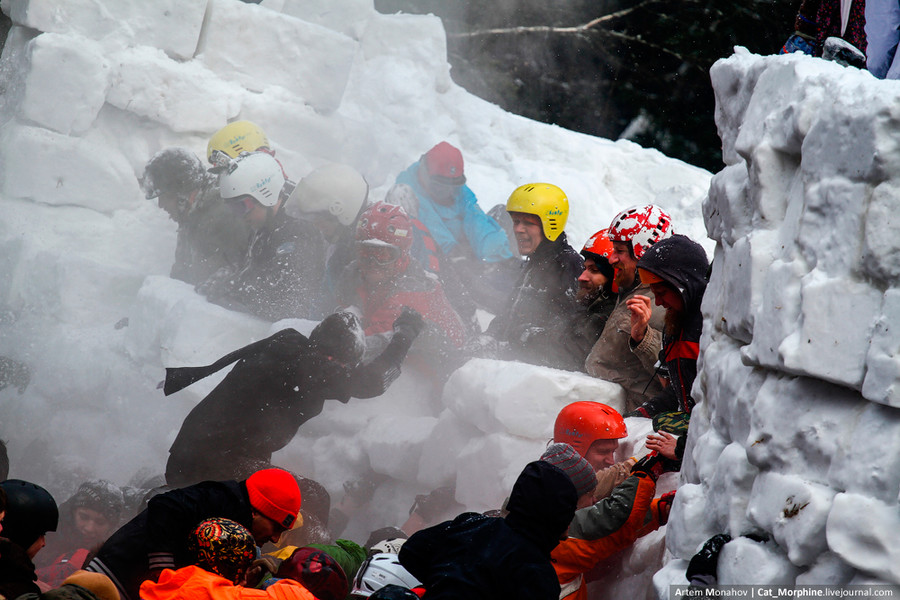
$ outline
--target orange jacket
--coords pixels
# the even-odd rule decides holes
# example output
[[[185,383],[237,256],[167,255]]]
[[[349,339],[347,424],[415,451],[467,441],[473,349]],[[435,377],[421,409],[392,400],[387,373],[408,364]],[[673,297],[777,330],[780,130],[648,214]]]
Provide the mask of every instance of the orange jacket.
[[[263,590],[235,585],[225,578],[195,566],[189,566],[177,570],[165,569],[160,576],[158,582],[148,581],[143,582],[140,588],[140,600],[316,600],[315,596],[299,583],[293,580],[284,579]]]
[[[638,478],[636,490],[631,498],[631,509],[625,521],[613,532],[593,540],[588,540],[569,537],[561,542],[551,553],[551,558],[559,580],[562,592],[559,598],[567,600],[587,600],[587,590],[584,584],[584,574],[592,569],[601,561],[630,546],[638,538],[658,528],[661,524],[654,500],[655,482],[647,474],[640,473],[630,476]],[[588,510],[603,514],[606,501],[601,500]],[[624,499],[619,495],[617,502],[621,503]]]

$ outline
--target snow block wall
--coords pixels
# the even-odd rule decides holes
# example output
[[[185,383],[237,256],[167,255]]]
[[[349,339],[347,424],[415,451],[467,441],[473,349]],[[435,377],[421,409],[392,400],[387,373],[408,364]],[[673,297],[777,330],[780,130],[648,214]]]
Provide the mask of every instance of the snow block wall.
[[[175,227],[153,201],[145,200],[137,182],[149,157],[166,146],[186,146],[204,158],[209,137],[229,121],[248,118],[263,127],[292,180],[332,160],[352,165],[367,177],[371,200],[381,200],[397,174],[437,142],[446,139],[463,149],[468,180],[486,211],[528,181],[553,181],[570,197],[569,240],[577,247],[627,205],[655,202],[669,209],[681,231],[701,240],[705,235],[699,207],[712,175],[626,141],[606,141],[511,115],[456,86],[450,77],[443,26],[436,17],[376,13],[372,0],[265,0],[259,5],[227,0],[0,0],[0,8],[14,20],[0,62],[0,354],[28,364],[32,380],[21,394],[12,386],[0,391],[0,438],[8,441],[13,476],[39,482],[62,501],[89,477],[139,486],[163,471],[169,447],[185,415],[225,374],[220,373],[168,398],[157,388],[167,366],[208,364],[230,351],[288,326],[307,334],[315,324],[301,319],[270,323],[209,304],[188,285],[168,278],[175,247]],[[346,535],[364,541],[373,528],[403,523],[415,495],[455,483],[459,510],[497,508],[523,466],[543,452],[557,411],[571,401],[591,399],[621,406],[621,389],[583,375],[496,361],[477,361],[464,366],[442,391],[410,365],[384,396],[366,401],[330,402],[273,461],[320,480],[338,502],[345,482],[375,473],[382,481],[369,508],[352,523]],[[647,427],[636,419],[622,455],[638,452]]]
[[[711,281],[704,302],[705,329],[701,347],[701,373],[693,391],[699,402],[692,416],[686,464],[668,530],[668,548],[677,559],[656,575],[657,590],[665,597],[668,583],[683,583],[685,562],[714,534],[727,531],[734,539],[722,552],[719,564],[720,583],[900,583],[897,543],[900,482],[900,330],[897,326],[900,242],[897,233],[900,222],[900,83],[874,80],[867,72],[801,56],[759,57],[739,48],[734,56],[717,62],[711,72],[717,99],[716,118],[727,166],[714,176],[704,210],[707,229],[717,244]],[[748,539],[745,533],[766,536],[764,544]]]

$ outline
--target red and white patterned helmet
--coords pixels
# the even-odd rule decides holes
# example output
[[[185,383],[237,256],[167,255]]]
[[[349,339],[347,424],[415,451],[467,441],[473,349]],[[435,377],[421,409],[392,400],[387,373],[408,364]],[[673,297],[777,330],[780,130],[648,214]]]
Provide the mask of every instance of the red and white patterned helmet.
[[[399,249],[402,254],[408,254],[413,242],[413,230],[410,218],[402,207],[379,201],[372,205],[363,212],[358,221],[356,232],[356,241],[363,244],[378,245],[389,245]]]
[[[614,242],[631,242],[635,258],[640,259],[646,250],[655,243],[672,235],[673,230],[670,216],[656,205],[646,205],[627,208],[618,214],[612,221],[609,228],[609,239]]]

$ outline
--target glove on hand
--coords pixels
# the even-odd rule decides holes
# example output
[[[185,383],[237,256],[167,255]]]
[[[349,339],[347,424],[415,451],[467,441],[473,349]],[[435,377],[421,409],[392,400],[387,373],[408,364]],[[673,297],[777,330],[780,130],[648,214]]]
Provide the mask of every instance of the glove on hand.
[[[622,417],[634,417],[651,418],[649,413],[645,408],[639,407],[631,411],[626,412]]]
[[[671,491],[664,494],[657,500],[657,510],[660,524],[663,525],[667,524],[672,505],[675,497],[676,491]]]
[[[790,54],[798,51],[811,56],[815,56],[815,48],[814,41],[799,33],[795,33],[794,35],[790,36],[783,46],[779,53],[782,54]]]
[[[691,558],[686,573],[686,577],[689,582],[698,577],[703,576],[716,576],[718,559],[722,547],[732,539],[730,535],[726,534],[717,534],[708,540],[703,546],[700,551]]]
[[[661,474],[665,472],[663,457],[659,455],[655,452],[651,452],[638,461],[631,469],[631,473],[645,473],[655,482]]]
[[[430,493],[426,495],[417,495],[414,503],[409,512],[410,516],[413,512],[417,512],[426,522],[431,522],[452,505],[455,501],[455,488],[450,486],[435,489]]]
[[[393,330],[395,335],[402,335],[413,341],[421,332],[425,326],[425,322],[422,316],[416,311],[410,307],[404,306],[401,313],[393,323]]]

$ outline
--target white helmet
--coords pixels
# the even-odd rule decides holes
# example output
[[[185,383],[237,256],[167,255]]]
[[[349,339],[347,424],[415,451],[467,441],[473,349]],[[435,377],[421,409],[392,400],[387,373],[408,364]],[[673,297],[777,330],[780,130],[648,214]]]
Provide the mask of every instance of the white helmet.
[[[633,206],[622,211],[613,219],[608,232],[609,239],[614,242],[631,242],[634,255],[636,259],[640,259],[648,248],[658,241],[669,237],[673,234],[671,219],[668,214],[655,205],[647,205],[643,206]]]
[[[399,554],[400,549],[407,538],[388,538],[390,539],[383,540],[373,545],[370,551],[372,553],[388,553]]]
[[[286,181],[281,166],[275,158],[266,152],[256,152],[252,153],[243,153],[233,160],[219,178],[220,195],[224,200],[248,195],[253,197],[260,204],[267,207],[271,207],[276,205]]]
[[[344,226],[352,225],[366,201],[368,194],[368,185],[362,175],[352,167],[341,164],[326,164],[315,169],[300,181],[290,197],[302,214],[327,212],[335,217]]]
[[[391,583],[409,589],[423,585],[401,565],[397,554],[389,553],[379,553],[371,556],[361,565],[354,579],[350,595],[354,597],[368,598],[371,594]]]

